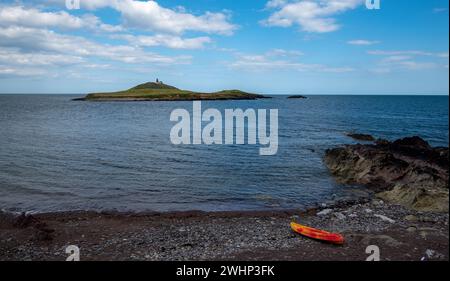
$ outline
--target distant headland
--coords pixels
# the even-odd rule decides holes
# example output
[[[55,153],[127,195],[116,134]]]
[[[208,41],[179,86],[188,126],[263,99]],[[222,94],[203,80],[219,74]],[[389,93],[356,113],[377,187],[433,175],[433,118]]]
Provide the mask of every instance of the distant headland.
[[[238,90],[227,90],[211,93],[202,93],[179,89],[173,86],[168,85],[157,79],[156,82],[149,82],[138,85],[130,89],[116,92],[94,93],[89,94],[82,98],[73,99],[80,101],[180,101],[203,100],[251,100],[265,98],[269,98],[262,95],[249,93]]]

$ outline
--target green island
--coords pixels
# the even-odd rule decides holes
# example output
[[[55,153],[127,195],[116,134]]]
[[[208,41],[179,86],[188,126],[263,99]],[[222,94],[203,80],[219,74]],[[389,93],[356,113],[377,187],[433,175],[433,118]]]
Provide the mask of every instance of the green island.
[[[139,85],[127,90],[115,92],[97,93],[91,93],[82,98],[77,98],[73,100],[82,101],[180,101],[203,100],[251,100],[265,98],[269,98],[262,95],[249,93],[238,90],[226,90],[210,93],[203,93],[179,89],[173,86],[167,85],[157,79],[156,82],[149,82]]]

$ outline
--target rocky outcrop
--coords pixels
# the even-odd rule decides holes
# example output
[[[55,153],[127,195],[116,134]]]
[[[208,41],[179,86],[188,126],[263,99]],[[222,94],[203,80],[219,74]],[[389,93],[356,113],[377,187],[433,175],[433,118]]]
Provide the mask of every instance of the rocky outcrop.
[[[426,211],[437,211],[448,212],[449,196],[448,178],[449,174],[449,148],[433,148],[425,141],[419,137],[409,137],[392,142],[386,141],[378,141],[374,144],[366,145],[360,144],[331,149],[326,151],[325,162],[333,175],[342,183],[355,184],[363,184],[376,191],[378,196],[385,200],[417,210]]]
[[[375,138],[371,135],[366,134],[352,133],[348,133],[347,136],[352,138],[356,140],[367,141],[375,141]]]

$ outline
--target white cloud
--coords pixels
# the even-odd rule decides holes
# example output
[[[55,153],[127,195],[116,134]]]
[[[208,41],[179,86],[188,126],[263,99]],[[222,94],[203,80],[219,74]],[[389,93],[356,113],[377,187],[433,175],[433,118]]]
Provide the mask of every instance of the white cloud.
[[[182,38],[178,36],[158,34],[153,36],[146,36],[124,35],[115,35],[111,38],[122,39],[127,40],[130,44],[136,46],[147,47],[162,46],[175,49],[199,49],[203,48],[206,43],[212,42],[212,40],[208,37]]]
[[[299,0],[295,1],[269,1],[265,7],[278,9],[267,19],[261,22],[263,24],[269,26],[289,27],[295,25],[299,25],[303,31],[309,32],[324,33],[338,30],[340,26],[334,17],[338,14],[354,9],[363,4],[364,0],[324,0],[320,1],[316,0]]]
[[[388,56],[403,55],[422,56],[431,56],[435,55],[434,53],[430,52],[421,51],[417,50],[411,50],[393,51],[373,50],[367,52],[368,54],[373,55]]]
[[[382,61],[385,62],[395,62],[409,60],[413,58],[411,56],[403,55],[392,55],[394,56],[389,56],[383,59]]]
[[[34,53],[23,53],[15,49],[7,48],[0,48],[0,64],[11,64],[23,66],[42,66],[61,65],[65,65],[76,64],[84,62],[83,58],[77,56],[56,54]]]
[[[93,64],[87,63],[89,64],[83,64],[82,67],[93,69],[109,69],[113,67],[109,64],[99,64],[91,63]]]
[[[384,56],[419,56],[428,57],[445,58],[449,59],[449,53],[447,52],[431,52],[416,50],[411,50],[391,51],[376,50],[372,50],[367,52],[367,53],[371,55]]]
[[[100,18],[92,14],[82,14],[76,16],[65,11],[43,10],[42,6],[33,7],[15,4],[11,5],[0,5],[0,63],[2,67],[2,75],[42,75],[47,72],[66,65],[74,65],[90,69],[104,69],[111,68],[112,61],[133,64],[160,66],[164,65],[187,64],[191,63],[192,57],[183,55],[173,56],[160,55],[144,49],[144,47],[162,46],[177,49],[198,49],[203,48],[205,44],[212,42],[211,38],[204,36],[185,38],[172,34],[134,35],[121,26],[114,26],[103,23]],[[145,8],[152,8],[156,11],[144,10],[143,16],[150,12],[156,12],[156,17],[168,17],[168,23],[175,22],[180,25],[187,24],[183,27],[166,28],[167,31],[182,32],[186,30],[196,30],[195,24],[207,26],[198,29],[202,29],[206,32],[226,33],[234,28],[233,25],[228,31],[226,25],[219,28],[220,23],[228,23],[225,14],[219,14],[207,13],[199,17],[187,14],[180,7],[174,11],[162,8],[153,1],[145,2],[126,0],[116,1],[81,1],[90,9],[95,9],[103,7],[120,7],[121,3],[131,3],[135,5],[141,5]],[[110,33],[123,32],[116,36],[126,40],[127,44],[112,44],[100,43],[82,36],[63,34],[68,30],[81,30],[100,31]],[[133,12],[138,12],[130,8],[127,15],[133,17]],[[142,7],[132,6],[138,10]],[[26,71],[19,72],[20,67]],[[186,19],[191,23],[182,22]],[[122,14],[128,24],[126,16]]]
[[[447,12],[448,10],[448,8],[434,8],[433,11],[435,13],[440,13]]]
[[[430,62],[422,62],[403,60],[405,61],[399,61],[395,63],[395,65],[409,70],[420,70],[436,68],[438,66],[436,63]]]
[[[112,7],[116,5],[117,1],[118,0],[80,0],[80,7],[81,9],[94,10],[108,7]],[[44,2],[48,4],[52,4],[57,5],[57,6],[66,8],[66,1],[64,0],[44,0],[41,2]]]
[[[84,58],[76,56],[61,54],[35,53],[26,53],[14,48],[4,48],[0,47],[0,76],[36,76],[49,75],[50,71],[56,67],[67,66],[74,66],[79,65],[84,67],[88,67]]]
[[[448,58],[448,53],[439,53],[416,50],[385,51],[380,50],[367,51],[368,54],[377,56],[381,56],[382,58],[378,63],[378,67],[372,70],[377,73],[388,73],[394,70],[407,70],[416,71],[421,70],[434,69],[439,67],[440,63],[436,61],[444,58]]]
[[[276,8],[281,7],[285,5],[287,1],[285,0],[271,0],[266,3],[266,8]]]
[[[111,7],[115,6],[118,1],[116,0],[89,0],[87,1],[81,1],[81,8],[85,8],[91,10],[93,10],[106,7]],[[60,0],[55,0],[58,1]]]
[[[45,12],[34,8],[19,6],[0,6],[0,27],[16,27],[39,28],[68,29],[79,29],[86,28],[91,30],[108,32],[112,33],[126,31],[123,27],[118,25],[114,26],[103,23],[99,18],[91,14],[86,14],[79,17],[71,15],[65,11],[53,12]],[[212,42],[211,38],[204,36],[185,39],[175,35],[163,34],[158,34],[150,36],[136,36],[127,34],[115,35],[116,38],[120,38],[128,40],[132,45],[149,47],[156,46],[163,46],[176,49],[199,49],[204,47],[204,44]],[[108,6],[120,7],[122,1],[97,1],[81,2],[90,9],[95,9]],[[136,5],[150,6],[155,8],[158,16],[166,18],[170,21],[175,20],[170,13],[166,14],[158,14],[162,8],[156,3],[140,2]],[[206,20],[206,22],[199,22],[198,25],[205,24],[206,29],[215,27],[208,26],[209,22]],[[207,13],[204,17],[219,17],[219,14],[213,14]],[[148,11],[144,11],[143,17],[146,17]],[[133,6],[127,9],[133,10]],[[180,20],[179,25],[184,24]],[[175,14],[180,15],[180,13],[173,12]],[[182,30],[176,27],[177,31]],[[158,24],[164,24],[163,21]],[[183,14],[188,18],[187,14]],[[141,20],[140,24],[144,23]]]
[[[32,76],[38,76],[46,74],[46,71],[42,69],[32,68],[27,68],[14,66],[4,65],[0,65],[0,77],[11,76],[25,76],[23,77]]]
[[[266,53],[267,56],[271,56],[288,57],[293,57],[302,56],[303,54],[303,52],[294,50],[275,49],[274,49]]]
[[[228,15],[221,13],[215,13],[207,12],[201,16],[197,16],[187,13],[176,11],[162,7],[156,1],[148,1],[146,2],[130,0],[118,0],[114,7],[121,13],[126,25],[153,31],[158,32],[181,34],[186,31],[196,31],[229,35],[236,29],[236,26],[228,22]]]
[[[291,70],[303,72],[303,71],[326,72],[342,73],[355,71],[350,67],[332,67],[320,64],[309,64],[300,62],[296,59],[300,53],[295,50],[293,54],[292,51],[278,50],[273,50],[264,54],[252,55],[236,53],[237,59],[229,65],[232,68],[252,71],[283,70]],[[287,58],[285,54],[289,54]]]
[[[76,29],[87,28],[93,30],[99,30],[109,32],[115,32],[123,30],[120,26],[114,26],[102,23],[99,18],[93,15],[85,15],[81,17],[78,17],[71,15],[65,11],[53,12],[44,12],[34,8],[26,8],[22,6],[0,6],[0,26],[19,26],[28,27],[47,28],[70,29]]]
[[[222,12],[218,13],[207,12],[202,15],[194,15],[186,12],[184,8],[179,6],[174,9],[171,9],[160,6],[156,1],[117,0],[87,0],[81,2],[81,9],[94,10],[107,7],[117,10],[120,13],[125,25],[132,28],[137,28],[160,33],[182,34],[186,31],[195,31],[225,35],[231,35],[237,26],[229,22],[228,15]],[[46,2],[55,3],[55,0],[49,0]]]
[[[53,27],[70,28],[72,29],[85,27],[82,19],[73,16],[64,11],[56,12],[42,12],[36,9],[32,8],[25,8],[21,6],[14,6],[10,7],[6,6],[0,6],[0,25],[5,26],[14,25],[18,25],[30,27]]]
[[[353,45],[364,46],[368,46],[377,44],[381,43],[378,41],[374,41],[358,39],[359,40],[352,40],[347,42],[348,44]]]
[[[93,15],[84,15],[82,18],[83,22],[84,21],[86,28],[96,31],[113,32],[117,32],[124,31],[123,27],[119,25],[111,25],[103,23],[99,18]]]
[[[143,63],[162,64],[182,64],[189,63],[191,58],[187,56],[168,57],[145,51],[138,47],[125,45],[110,45],[97,43],[78,36],[62,35],[50,30],[21,27],[12,27],[4,28],[0,27],[0,47],[4,47],[4,50],[9,49],[18,50],[26,59],[28,55],[29,63],[42,61],[37,58],[46,58],[39,54],[46,54],[48,58],[63,60],[63,55],[68,58],[78,58],[97,57],[110,60],[128,63],[143,64]],[[20,63],[21,59],[17,56],[12,55],[10,61],[13,63]],[[35,55],[32,58],[30,54]]]

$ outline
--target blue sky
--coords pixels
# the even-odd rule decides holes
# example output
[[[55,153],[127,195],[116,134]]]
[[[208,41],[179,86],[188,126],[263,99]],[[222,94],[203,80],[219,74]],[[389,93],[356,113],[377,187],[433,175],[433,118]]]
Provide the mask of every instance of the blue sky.
[[[185,89],[207,91],[237,88],[248,91],[269,94],[448,94],[449,4],[448,0],[381,0],[381,10],[368,10],[364,0],[253,0],[242,1],[222,0],[165,0],[155,1],[119,0],[80,0],[80,9],[68,9],[64,0],[31,1],[1,1],[0,6],[0,93],[79,93],[120,90],[158,78],[169,84]]]

